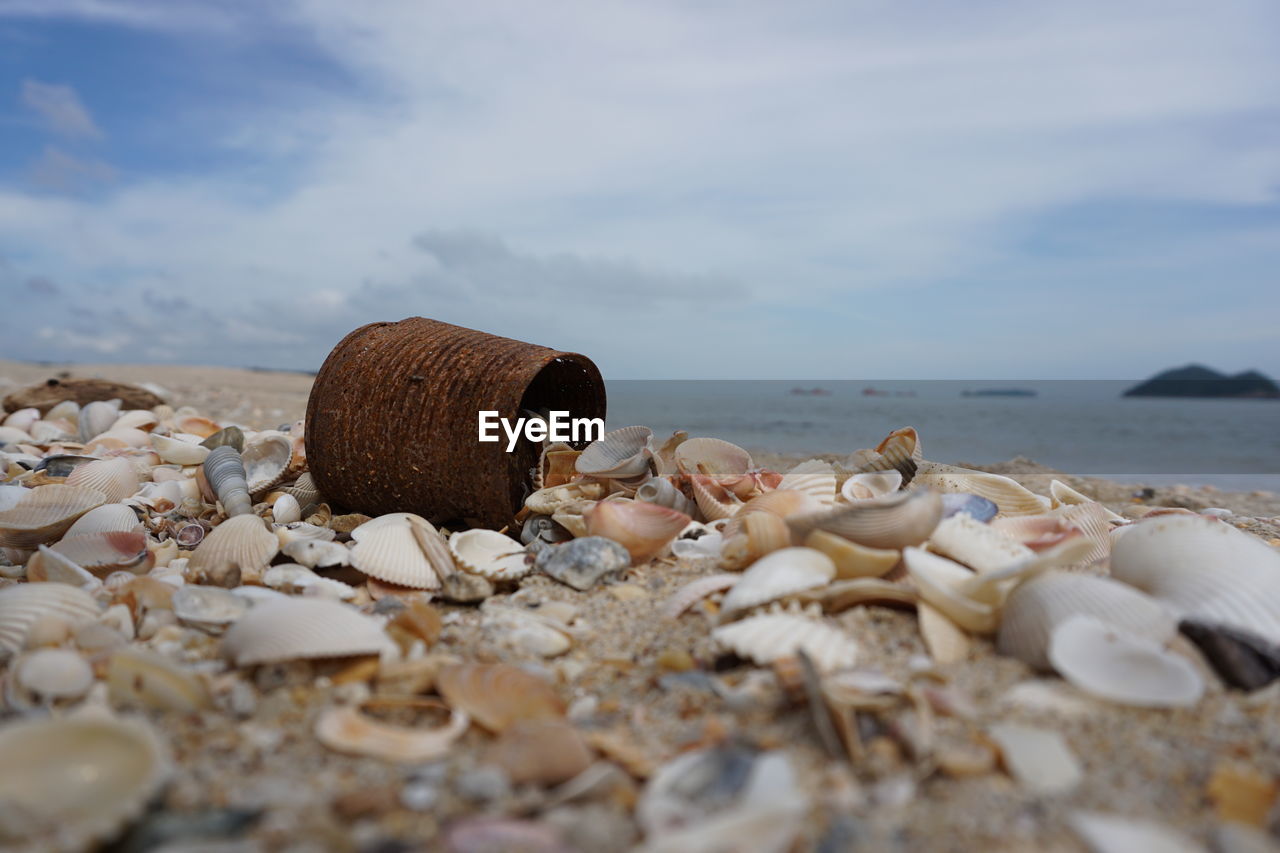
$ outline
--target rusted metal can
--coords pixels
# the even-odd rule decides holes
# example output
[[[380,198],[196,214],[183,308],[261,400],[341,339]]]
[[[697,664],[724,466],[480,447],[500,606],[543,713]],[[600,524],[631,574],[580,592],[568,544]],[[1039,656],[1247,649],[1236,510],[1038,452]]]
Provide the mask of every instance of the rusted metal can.
[[[436,522],[461,521],[497,528],[509,523],[531,488],[531,472],[538,461],[539,445],[522,437],[513,451],[507,453],[507,437],[499,428],[500,442],[479,442],[478,413],[491,410],[512,423],[526,411],[567,411],[575,418],[604,418],[606,410],[605,384],[595,364],[583,355],[560,351],[420,317],[373,323],[350,332],[329,354],[316,378],[308,401],[305,436],[308,465],[320,493],[336,505],[371,515],[402,511],[420,514]]]

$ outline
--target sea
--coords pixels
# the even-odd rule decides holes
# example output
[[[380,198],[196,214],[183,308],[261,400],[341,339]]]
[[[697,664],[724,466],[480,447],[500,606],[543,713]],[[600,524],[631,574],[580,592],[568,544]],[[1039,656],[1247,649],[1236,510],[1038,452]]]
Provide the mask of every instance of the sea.
[[[1122,394],[1137,381],[1021,381],[615,380],[607,383],[608,403],[607,429],[643,423],[662,435],[681,428],[693,436],[718,436],[748,449],[790,454],[843,454],[874,445],[893,429],[911,425],[918,430],[926,458],[939,462],[985,464],[1023,457],[1068,473],[1150,485],[1211,485],[1227,491],[1280,490],[1280,400],[1240,399],[1132,398]]]

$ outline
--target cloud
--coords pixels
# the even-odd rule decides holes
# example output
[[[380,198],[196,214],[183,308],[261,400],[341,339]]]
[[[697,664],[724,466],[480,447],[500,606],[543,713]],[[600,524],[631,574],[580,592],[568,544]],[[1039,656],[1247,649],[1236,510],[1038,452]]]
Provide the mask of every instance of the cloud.
[[[20,100],[23,105],[39,115],[48,129],[58,134],[72,137],[101,138],[103,134],[73,88],[65,85],[45,83],[32,79],[24,79],[21,85]]]
[[[26,283],[27,290],[33,294],[44,297],[55,296],[59,295],[61,291],[55,282],[46,276],[36,275],[27,278]]]
[[[79,158],[51,146],[46,146],[41,156],[30,166],[29,173],[31,181],[41,188],[64,192],[72,192],[115,180],[117,173],[116,169],[103,161],[91,158]]]

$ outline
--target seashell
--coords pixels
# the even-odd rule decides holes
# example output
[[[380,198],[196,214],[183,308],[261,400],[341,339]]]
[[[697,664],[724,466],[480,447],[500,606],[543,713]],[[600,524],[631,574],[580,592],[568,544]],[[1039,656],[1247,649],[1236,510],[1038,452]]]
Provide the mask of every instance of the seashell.
[[[355,588],[338,580],[321,576],[300,564],[281,564],[270,567],[264,574],[262,580],[265,586],[287,592],[298,592],[343,600],[353,600],[356,596]]]
[[[581,474],[598,479],[625,479],[646,473],[649,469],[649,463],[647,447],[653,433],[647,426],[630,426],[604,434],[601,438],[588,445],[576,459],[575,468]]]
[[[332,568],[350,564],[350,551],[344,544],[320,539],[298,539],[285,544],[282,551],[287,557],[308,568]]]
[[[293,449],[289,436],[274,430],[255,434],[252,439],[246,441],[241,457],[246,472],[247,488],[251,495],[259,495],[279,483],[284,479],[292,457]]]
[[[1172,828],[1149,820],[1097,812],[1076,811],[1070,815],[1069,822],[1075,831],[1085,843],[1091,853],[1133,853],[1138,850],[1147,853],[1204,853],[1204,848]],[[1214,848],[1228,853],[1228,848]]]
[[[1180,618],[1190,618],[1235,628],[1262,636],[1274,644],[1280,644],[1280,553],[1266,545],[1262,540],[1221,521],[1190,515],[1164,515],[1134,523],[1113,546],[1110,569],[1114,578],[1142,589],[1172,608]]]
[[[533,566],[522,544],[496,531],[481,529],[473,529],[453,534],[448,541],[449,548],[458,566],[464,570],[498,582],[514,581],[533,571]]]
[[[1108,578],[1063,571],[1047,571],[1014,588],[1003,606],[996,648],[1003,654],[1013,656],[1038,669],[1051,669],[1048,653],[1050,638],[1055,627],[1076,614],[1088,614],[1107,624],[1145,637],[1156,643],[1164,643],[1173,637],[1177,629],[1175,621],[1157,601],[1131,587]]]
[[[299,521],[285,524],[277,524],[273,529],[282,548],[294,542],[311,540],[330,541],[334,540],[336,533],[330,528],[311,524],[306,522]]]
[[[46,417],[51,420],[56,420],[61,419],[71,421],[74,425],[78,420],[81,409],[79,403],[74,400],[66,399],[56,404],[47,411]]]
[[[50,477],[67,477],[75,468],[93,461],[97,461],[95,457],[60,453],[56,453],[43,457],[33,470],[44,473]]]
[[[222,652],[240,666],[282,662],[287,660],[379,654],[395,647],[379,623],[347,605],[323,598],[282,598],[259,604],[240,617],[227,631],[222,640]]]
[[[738,531],[725,539],[720,553],[722,566],[729,569],[743,569],[766,555],[789,547],[792,543],[790,528],[782,518],[769,512],[746,512],[733,519]]]
[[[212,491],[228,516],[238,516],[252,513],[252,502],[249,494],[246,471],[239,453],[232,448],[225,446],[213,449],[202,465],[203,473]]]
[[[805,605],[813,603],[819,604],[825,613],[837,613],[855,606],[867,604],[913,608],[918,605],[918,596],[910,587],[876,578],[863,577],[837,581],[824,586],[804,591],[789,597]]]
[[[901,472],[892,469],[885,471],[878,471],[855,473],[848,477],[841,486],[839,495],[847,503],[869,500],[889,495],[901,490],[903,483],[903,476]]]
[[[28,432],[32,442],[37,445],[48,445],[75,440],[68,430],[69,425],[65,422],[58,422],[46,420],[40,420],[32,424]]]
[[[993,502],[976,494],[958,493],[943,493],[943,517],[947,518],[960,514],[966,514],[978,521],[985,523],[995,518],[999,511],[999,507]]]
[[[600,501],[583,513],[587,531],[590,536],[603,536],[621,544],[630,554],[634,564],[642,564],[663,550],[684,528],[691,520],[689,515],[645,501]]]
[[[745,505],[742,499],[719,483],[712,477],[705,475],[691,475],[690,480],[691,488],[694,494],[695,501],[704,518],[709,522],[732,517]]]
[[[674,620],[699,601],[717,592],[730,588],[742,578],[741,574],[734,572],[716,574],[699,578],[684,585],[673,594],[663,606],[664,615],[669,619]]]
[[[122,504],[113,503],[96,507],[78,518],[65,533],[65,538],[98,533],[128,533],[138,528],[140,523],[137,513],[130,507]]]
[[[301,521],[301,508],[296,498],[289,494],[283,494],[272,505],[272,517],[274,522],[278,524],[287,524]]]
[[[1035,552],[999,530],[978,521],[965,513],[941,520],[929,538],[929,549],[970,567],[979,573],[997,571],[1032,558]]]
[[[1271,644],[1265,639],[1249,632],[1194,620],[1182,620],[1178,629],[1196,645],[1227,685],[1252,692],[1266,686],[1280,677],[1280,645]]]
[[[134,530],[124,532],[87,533],[64,537],[50,549],[93,574],[104,575],[117,570],[130,570],[136,573],[144,573],[152,567],[147,537],[141,524],[135,524]]]
[[[829,508],[834,505],[836,497],[836,475],[833,466],[828,462],[817,459],[811,459],[797,465],[784,475],[777,487],[778,490],[798,492],[812,498],[821,508]]]
[[[243,432],[238,426],[232,425],[205,436],[200,444],[212,451],[223,446],[232,447],[238,454],[243,450],[245,441]],[[200,432],[195,434],[199,436]]]
[[[929,490],[910,490],[846,506],[839,506],[828,512],[814,513],[788,518],[794,536],[802,540],[813,530],[823,530],[872,548],[893,549],[921,543],[935,530],[942,516],[942,501],[939,493]]]
[[[416,764],[440,760],[446,756],[452,746],[466,731],[471,721],[465,712],[453,711],[447,724],[441,727],[430,729],[392,725],[375,720],[352,706],[338,706],[322,712],[317,719],[314,731],[318,740],[330,749],[347,754],[370,757],[391,762]]]
[[[109,700],[114,707],[131,707],[188,713],[211,709],[214,705],[208,687],[198,674],[180,666],[161,655],[137,648],[121,648],[113,653],[108,664],[106,678]]]
[[[737,514],[753,512],[763,512],[770,513],[782,518],[822,511],[825,505],[817,500],[813,496],[797,490],[779,488],[753,497],[740,507]],[[825,507],[830,508],[829,502]]]
[[[697,505],[687,497],[668,479],[664,477],[653,477],[637,488],[635,495],[636,500],[655,504],[675,510],[691,517],[696,514]]]
[[[35,650],[19,657],[12,665],[12,678],[18,688],[24,691],[40,704],[80,699],[88,692],[95,680],[92,666],[78,653],[67,649],[49,648]]]
[[[568,484],[540,489],[529,496],[525,502],[525,508],[531,513],[554,516],[560,510],[587,500],[598,500],[606,495],[605,483],[576,481]]]
[[[187,584],[174,591],[171,601],[171,610],[184,624],[213,633],[220,633],[229,625],[241,617],[248,609],[248,602],[227,590],[219,587],[191,584]]]
[[[80,409],[77,422],[80,442],[87,443],[99,435],[110,430],[119,417],[120,403],[119,399],[109,401],[94,401],[86,404]]]
[[[125,428],[123,429],[111,429],[98,435],[91,441],[84,445],[84,451],[89,454],[102,455],[105,451],[150,448],[150,434],[140,430]]]
[[[320,492],[315,486],[310,472],[303,472],[291,486],[283,486],[280,490],[293,496],[304,509],[309,506],[320,502]]]
[[[498,644],[518,655],[550,658],[566,653],[573,646],[573,639],[563,625],[555,623],[534,613],[509,607],[498,606],[485,609],[483,627],[495,637]]]
[[[1027,792],[1040,796],[1064,794],[1076,788],[1084,780],[1083,770],[1061,734],[1057,731],[1014,724],[998,724],[990,727],[988,733],[999,749],[1003,765]]]
[[[794,656],[803,650],[819,671],[827,672],[854,666],[858,655],[857,646],[853,639],[837,628],[821,620],[817,613],[804,611],[797,606],[755,615],[743,620],[715,628],[710,635],[719,646],[760,665],[767,665],[781,658]]]
[[[494,733],[501,733],[519,721],[562,719],[566,712],[565,705],[552,685],[537,676],[512,665],[464,663],[442,667],[436,678],[436,688],[450,706],[471,716],[478,724]]]
[[[671,550],[674,557],[684,559],[719,559],[723,544],[723,537],[721,531],[713,527],[709,527],[698,522],[691,522],[671,544]]]
[[[152,446],[163,461],[174,464],[185,465],[195,465],[203,463],[210,453],[210,449],[201,445],[154,433],[151,437]]]
[[[534,568],[579,591],[585,591],[593,587],[604,577],[618,574],[626,569],[631,563],[629,552],[620,544],[608,538],[596,536],[589,536],[575,539],[560,545],[546,548],[538,553]]]
[[[220,428],[215,422],[206,417],[194,413],[188,408],[186,414],[178,414],[171,420],[175,431],[194,434],[203,438],[208,438],[219,432]]]
[[[592,764],[593,756],[580,734],[565,720],[520,720],[501,733],[485,752],[484,762],[502,767],[513,784],[556,785],[568,781],[584,771]]]
[[[576,461],[581,452],[562,442],[555,442],[546,445],[541,451],[538,464],[534,471],[533,483],[535,490],[558,485],[563,485],[571,481],[577,476]]]
[[[220,573],[233,567],[240,570],[242,578],[246,580],[260,575],[279,551],[278,540],[261,519],[253,515],[238,515],[227,519],[207,533],[190,557],[189,568],[193,571],[211,575]]]
[[[901,554],[899,550],[871,548],[822,530],[812,530],[804,540],[804,545],[822,552],[831,558],[836,568],[836,579],[850,579],[868,577],[884,577],[900,562]]]
[[[122,413],[111,426],[111,430],[128,429],[134,429],[149,432],[159,424],[159,420],[152,411],[144,409],[134,409]]]
[[[22,773],[0,774],[0,801],[5,804],[5,822],[0,828],[0,840],[19,840],[34,849],[86,849],[117,834],[120,829],[139,816],[170,775],[170,762],[157,733],[144,720],[91,715],[23,720],[0,726],[0,766],[25,768]]]
[[[121,456],[116,458],[97,460],[78,467],[66,478],[66,485],[93,489],[104,494],[108,503],[116,503],[136,493],[139,488],[139,480],[137,471],[132,462]]]
[[[974,599],[964,591],[967,583],[974,575],[970,570],[948,559],[917,548],[908,548],[903,551],[902,558],[909,574],[919,591],[921,599],[936,608],[944,615],[965,630],[976,633],[991,633],[997,629],[997,610],[992,604]]]
[[[1144,707],[1187,707],[1198,702],[1204,691],[1204,682],[1191,662],[1151,639],[1114,627],[1088,614],[1077,614],[1058,624],[1051,634],[1048,656],[1053,668],[1069,682],[1090,694],[1122,704]]]
[[[1101,508],[1108,520],[1114,523],[1123,523],[1127,521],[1124,517],[1106,508],[1096,501],[1086,496],[1058,480],[1054,479],[1050,483],[1050,497],[1053,508],[1078,505],[1095,505]]]
[[[742,448],[720,439],[703,437],[684,440],[674,448],[673,460],[679,471],[687,475],[699,474],[714,477],[738,477],[744,475],[754,467],[750,454]]]
[[[1036,495],[1010,478],[994,474],[931,462],[922,462],[914,479],[915,485],[932,488],[942,492],[974,494],[996,503],[1002,515],[1011,516],[1043,513],[1051,507],[1049,499]]]
[[[25,431],[7,426],[0,426],[0,448],[6,445],[29,444],[34,443],[34,438]]]
[[[829,557],[813,548],[788,547],[773,552],[757,560],[727,594],[722,602],[721,620],[746,610],[777,600],[791,594],[827,584],[835,577],[835,566]]]
[[[529,514],[521,528],[520,540],[526,547],[536,541],[543,544],[555,544],[573,539],[573,534],[557,523],[549,516]]]
[[[37,421],[41,419],[40,409],[32,407],[18,409],[10,413],[3,421],[3,427],[13,429],[24,433]]]
[[[967,658],[972,647],[972,642],[967,634],[936,608],[922,601],[918,603],[919,628],[926,647],[935,663],[945,665],[958,662]]]
[[[359,571],[386,582],[418,589],[439,589],[443,577],[455,571],[451,554],[429,522],[419,516],[408,513],[395,513],[377,517],[352,530],[353,545],[349,553],[350,563]]]
[[[50,484],[29,489],[19,502],[0,514],[0,547],[28,549],[56,540],[66,532],[76,519],[90,510],[105,503],[105,497],[101,492],[83,487],[58,484]]]
[[[200,545],[206,534],[206,530],[204,526],[198,523],[193,522],[183,524],[172,531],[174,539],[184,549],[193,549]]]
[[[102,581],[73,561],[41,544],[36,554],[32,555],[27,564],[27,581],[32,582],[50,582],[67,584],[81,588],[92,594],[102,587]]]

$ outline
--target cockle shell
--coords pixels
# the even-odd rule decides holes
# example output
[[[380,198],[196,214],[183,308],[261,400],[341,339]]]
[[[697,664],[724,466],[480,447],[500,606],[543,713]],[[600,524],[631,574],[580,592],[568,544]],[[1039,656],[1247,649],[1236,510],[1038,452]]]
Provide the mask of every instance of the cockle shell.
[[[114,430],[123,429],[134,429],[149,432],[159,424],[159,418],[151,411],[143,409],[136,409],[122,412],[110,428]]]
[[[90,572],[102,576],[114,571],[127,569],[137,573],[144,573],[152,567],[147,537],[141,524],[136,524],[132,530],[97,533],[85,533],[65,536],[50,549]]]
[[[666,602],[663,607],[664,613],[668,619],[676,619],[696,603],[713,594],[730,588],[741,579],[742,574],[734,573],[720,573],[699,578],[680,587]]]
[[[805,539],[803,544],[826,554],[835,563],[837,579],[849,579],[867,577],[882,577],[887,574],[900,562],[901,552],[895,549],[870,548],[823,530],[813,530]]]
[[[419,764],[444,758],[453,744],[465,733],[471,721],[466,712],[452,711],[447,725],[428,729],[387,724],[372,718],[352,706],[338,706],[322,712],[317,719],[314,731],[318,740],[329,748],[342,753],[371,757],[390,762]]]
[[[119,416],[120,400],[111,401],[94,401],[85,405],[80,409],[77,420],[79,436],[82,443],[87,443],[99,435],[110,430]]]
[[[922,462],[913,481],[916,486],[933,488],[943,492],[976,494],[997,504],[1002,515],[1009,516],[1041,513],[1051,508],[1049,499],[1036,495],[1012,479],[1005,476],[931,462]]]
[[[726,441],[714,438],[703,437],[688,439],[682,442],[675,448],[673,458],[680,472],[687,475],[700,474],[715,477],[736,477],[747,473],[754,465],[749,453],[743,449]]]
[[[173,417],[172,424],[176,431],[193,434],[207,439],[221,431],[219,425],[210,419],[194,413],[189,408],[186,413],[179,413]]]
[[[687,497],[667,477],[653,477],[636,489],[635,500],[652,503],[670,508],[683,513],[692,517],[697,511],[697,505]]]
[[[653,434],[650,428],[642,426],[630,426],[604,434],[601,438],[588,445],[576,459],[575,466],[578,473],[598,479],[627,479],[646,473],[649,465],[647,446]]]
[[[303,509],[320,501],[320,492],[315,486],[310,472],[303,472],[291,486],[283,486],[280,490],[293,496]]]
[[[975,520],[967,514],[959,514],[941,521],[929,538],[929,549],[970,567],[979,572],[995,571],[1032,558],[1035,554],[1032,550],[999,530]]]
[[[709,522],[732,517],[743,507],[744,501],[709,475],[694,474],[689,479],[696,503],[704,518]]]
[[[1180,618],[1187,617],[1234,627],[1257,634],[1274,644],[1280,644],[1280,553],[1252,535],[1223,522],[1194,515],[1163,515],[1133,524],[1113,546],[1111,569],[1114,578],[1142,589],[1172,608]]]
[[[1050,638],[1055,627],[1072,616],[1083,613],[1097,618],[1105,623],[1162,643],[1172,638],[1177,630],[1176,622],[1156,600],[1127,585],[1108,578],[1051,569],[1015,587],[1003,606],[996,648],[1003,654],[1016,657],[1039,669],[1050,669],[1048,653]]]
[[[739,510],[737,514],[760,512],[770,513],[782,518],[818,512],[831,506],[830,501],[826,504],[816,499],[813,495],[792,489],[780,488],[750,498]]]
[[[65,533],[64,538],[96,533],[119,533],[131,532],[139,527],[139,519],[137,514],[130,506],[114,503],[97,507],[86,513],[76,520]]]
[[[104,495],[108,503],[116,503],[136,493],[139,487],[139,479],[137,470],[129,459],[121,457],[97,460],[78,467],[66,478],[66,485],[83,487],[96,490]]]
[[[831,559],[821,552],[810,548],[788,547],[765,555],[752,564],[724,598],[721,610],[722,619],[801,591],[828,584],[834,577],[836,569]]]
[[[247,488],[251,495],[258,496],[284,479],[292,457],[293,450],[291,441],[288,435],[277,431],[265,431],[256,434],[245,442],[241,457],[246,472]]]
[[[727,569],[743,569],[766,555],[788,547],[792,544],[790,528],[782,518],[769,512],[746,512],[734,518],[735,532],[726,538],[721,549],[721,564]]]
[[[0,513],[0,547],[30,549],[52,542],[61,537],[79,517],[107,501],[101,492],[87,488],[62,484],[51,484],[30,488],[19,503]]]
[[[1191,662],[1149,638],[1128,632],[1086,614],[1077,614],[1056,626],[1052,633],[1048,654],[1050,662],[1055,670],[1074,685],[1090,693],[1122,704],[1146,707],[1183,707],[1195,704],[1204,692],[1203,680]]]
[[[341,657],[360,655],[375,655],[392,649],[394,645],[379,623],[349,606],[324,598],[282,598],[257,605],[242,616],[228,629],[222,640],[222,650],[238,667],[308,658]]]
[[[689,516],[669,508],[641,501],[600,501],[583,513],[588,534],[611,539],[626,548],[631,555],[633,563],[639,565],[662,551],[684,528],[691,520]]]
[[[249,609],[248,601],[223,588],[204,585],[186,584],[173,592],[171,603],[172,612],[185,624],[217,634],[242,616]]]
[[[559,486],[548,487],[534,492],[525,500],[525,508],[532,513],[554,516],[561,510],[584,501],[594,501],[604,497],[606,493],[605,483],[576,481]]]
[[[790,517],[788,521],[795,537],[802,539],[814,530],[824,530],[869,547],[884,549],[894,549],[921,543],[934,531],[942,517],[942,502],[939,493],[929,490],[910,490],[846,506],[838,506],[830,511]]]
[[[552,685],[537,676],[512,665],[465,663],[443,667],[436,677],[436,687],[451,707],[467,713],[480,725],[492,732],[501,733],[520,720],[552,720],[564,718],[565,705]]]
[[[841,486],[839,494],[845,502],[852,503],[881,497],[895,493],[902,488],[903,476],[898,470],[892,470],[855,473],[848,477]]]
[[[450,537],[448,544],[458,566],[465,570],[498,582],[507,582],[517,580],[533,571],[533,566],[522,544],[501,533],[484,529],[473,529],[456,533]]]
[[[422,517],[408,513],[393,513],[377,517],[352,530],[353,545],[349,555],[351,563],[359,571],[385,582],[418,589],[439,589],[443,577],[455,571],[452,555],[434,528]]]
[[[0,803],[4,803],[4,821],[0,822],[0,841],[20,841],[39,849],[85,849],[116,834],[124,825],[139,815],[168,778],[171,767],[166,751],[154,729],[142,719],[89,716],[19,720],[0,727],[0,766],[24,768],[22,773],[0,773]]]
[[[210,453],[210,449],[199,444],[153,433],[151,437],[151,444],[163,461],[170,463],[182,465],[194,465],[203,463]]]
[[[1112,513],[1100,504],[1093,502],[1065,505],[1046,513],[994,519],[990,526],[1012,537],[1032,549],[1038,551],[1054,545],[1077,531],[1087,537],[1095,545],[1084,561],[1092,563],[1104,560],[1109,556],[1111,547]]]
[[[1108,520],[1115,523],[1126,523],[1126,518],[1102,506],[1094,500],[1054,478],[1050,483],[1050,497],[1054,508],[1066,506],[1096,504],[1101,507]]]
[[[193,570],[214,574],[231,566],[238,568],[246,581],[259,576],[279,551],[278,539],[261,519],[251,514],[230,517],[209,531],[190,557],[189,567]]]
[[[834,505],[836,497],[836,475],[833,466],[828,462],[817,459],[811,459],[797,465],[785,474],[777,487],[778,490],[796,491],[812,498],[820,507],[829,508]]]
[[[296,539],[284,545],[282,551],[287,557],[308,568],[329,568],[350,564],[350,550],[342,543],[315,538],[308,539]]]
[[[758,664],[765,665],[784,657],[793,656],[803,650],[818,670],[827,672],[849,667],[857,663],[858,651],[855,641],[838,628],[821,620],[819,611],[807,612],[796,606],[755,615],[743,620],[715,628],[710,636],[718,645]]]
[[[221,446],[213,450],[205,460],[202,466],[204,476],[227,516],[238,516],[252,513],[252,502],[248,488],[246,471],[239,452],[228,446]]]

